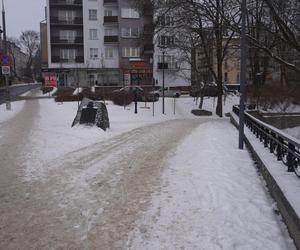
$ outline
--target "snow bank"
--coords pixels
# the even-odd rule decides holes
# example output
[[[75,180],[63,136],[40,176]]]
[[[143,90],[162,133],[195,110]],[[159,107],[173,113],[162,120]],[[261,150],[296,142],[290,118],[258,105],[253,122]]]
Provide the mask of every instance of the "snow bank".
[[[24,106],[24,101],[18,101],[16,102],[11,102],[11,110],[9,111],[6,110],[6,104],[4,104],[0,105],[0,124],[9,120],[15,116],[15,115],[21,111]]]

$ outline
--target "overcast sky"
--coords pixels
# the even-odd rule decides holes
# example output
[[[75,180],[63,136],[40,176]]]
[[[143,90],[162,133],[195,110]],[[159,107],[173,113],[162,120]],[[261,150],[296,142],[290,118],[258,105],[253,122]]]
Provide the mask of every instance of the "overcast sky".
[[[6,15],[6,19],[7,37],[14,37],[18,38],[22,31],[29,30],[34,30],[39,31],[39,25],[41,21],[45,19],[45,13],[44,8],[46,4],[46,0],[4,0]],[[2,25],[2,17],[1,19],[1,27]],[[1,10],[2,12],[2,7]]]

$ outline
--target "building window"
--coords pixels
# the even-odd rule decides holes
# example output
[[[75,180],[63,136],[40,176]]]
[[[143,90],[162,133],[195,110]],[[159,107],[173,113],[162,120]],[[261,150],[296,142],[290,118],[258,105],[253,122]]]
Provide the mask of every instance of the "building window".
[[[89,39],[92,40],[98,40],[98,34],[97,29],[89,29]]]
[[[130,8],[122,8],[121,11],[121,17],[124,18],[134,18],[136,19],[140,17],[139,12],[137,10]]]
[[[97,10],[95,9],[89,9],[89,20],[97,20]]]
[[[61,49],[60,52],[60,58],[66,60],[75,60],[76,56],[76,50],[74,49]]]
[[[175,57],[176,56],[169,55],[165,55],[164,62],[168,64],[168,69],[179,69],[179,66]],[[158,55],[158,63],[163,63],[163,55]]]
[[[97,59],[98,57],[98,48],[90,48],[90,59]]]
[[[138,38],[139,36],[139,28],[125,27],[126,28],[122,28],[122,37],[127,38]]]
[[[116,36],[117,35],[117,31],[111,28],[106,28],[104,31],[105,36]]]
[[[59,10],[58,13],[58,19],[61,21],[70,22],[70,23],[74,21],[76,15],[74,11],[64,10]]]
[[[105,48],[105,58],[108,59],[112,59],[113,57],[113,48]]]
[[[109,9],[106,9],[104,12],[104,16],[113,16],[113,11]]]
[[[170,46],[174,45],[175,41],[174,37],[172,36],[167,36],[163,35],[158,37],[158,41],[159,45],[164,46]]]
[[[174,17],[173,17],[166,15],[162,15],[164,16],[160,16],[158,19],[158,25],[161,26],[174,26]]]
[[[123,48],[122,53],[123,53],[123,57],[140,57],[140,48]]]
[[[59,33],[60,40],[66,40],[70,42],[74,42],[76,38],[77,34],[77,31],[73,30],[60,30]]]

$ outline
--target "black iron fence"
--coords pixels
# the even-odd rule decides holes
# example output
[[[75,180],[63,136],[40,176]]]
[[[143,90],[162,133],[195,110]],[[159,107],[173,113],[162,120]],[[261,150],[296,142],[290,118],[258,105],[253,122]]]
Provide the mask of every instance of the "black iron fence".
[[[289,136],[270,126],[260,121],[252,116],[246,112],[245,115],[245,124],[255,136],[259,139],[261,143],[263,143],[265,148],[269,148],[270,152],[276,155],[278,161],[282,161],[287,167],[288,172],[294,172],[300,178],[300,144],[295,138],[294,140]],[[239,115],[239,106],[233,106],[233,112],[237,115]]]

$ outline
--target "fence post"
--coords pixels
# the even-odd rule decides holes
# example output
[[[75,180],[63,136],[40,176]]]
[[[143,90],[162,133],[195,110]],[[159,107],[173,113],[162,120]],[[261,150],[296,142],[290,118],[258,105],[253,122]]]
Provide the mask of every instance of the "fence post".
[[[293,154],[289,151],[287,156],[287,160],[288,172],[293,172],[294,170],[294,162],[295,160]],[[293,144],[289,143],[288,144],[288,148],[293,152],[295,152],[295,146]]]
[[[268,134],[269,136],[269,131],[270,130],[266,129],[264,131],[264,147],[268,147],[268,139],[269,141]]]
[[[270,147],[270,153],[274,153],[275,146],[276,142],[275,144],[274,139],[276,136],[274,132],[271,132]]]
[[[283,150],[281,144],[283,144],[284,141],[283,140],[281,137],[278,137],[279,144],[278,142],[277,147],[277,160],[280,161],[283,159]]]

